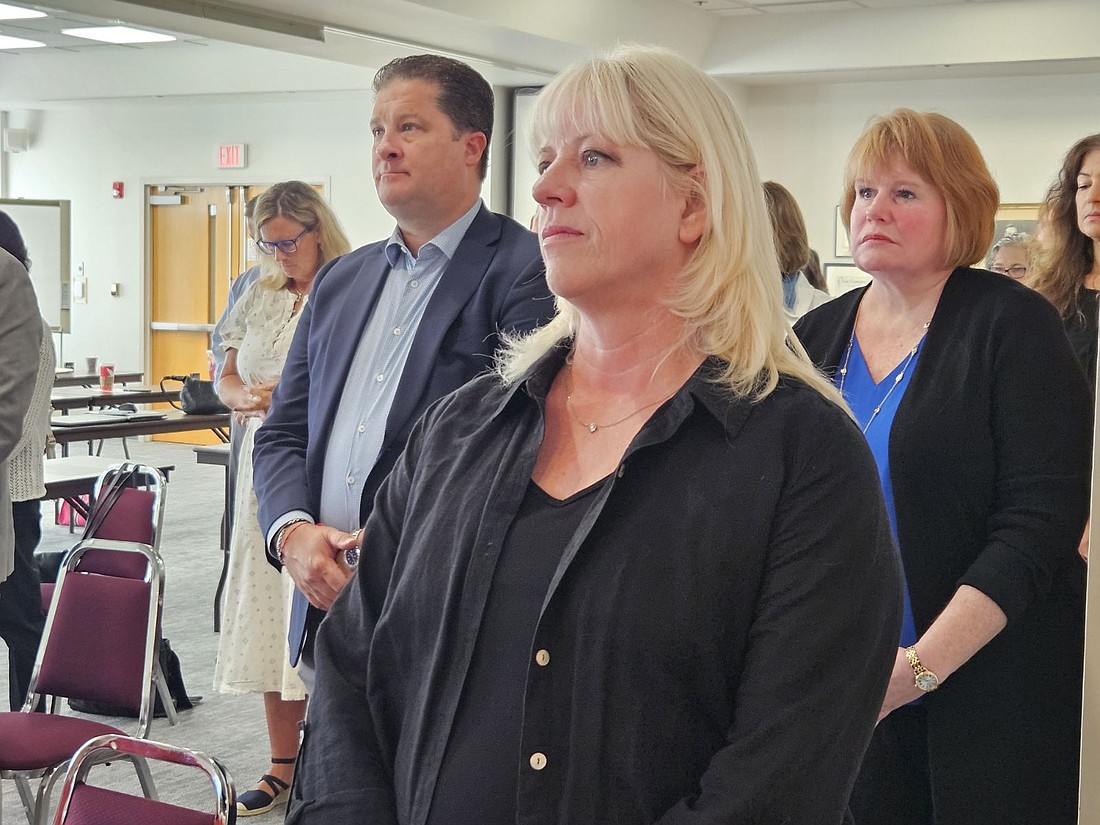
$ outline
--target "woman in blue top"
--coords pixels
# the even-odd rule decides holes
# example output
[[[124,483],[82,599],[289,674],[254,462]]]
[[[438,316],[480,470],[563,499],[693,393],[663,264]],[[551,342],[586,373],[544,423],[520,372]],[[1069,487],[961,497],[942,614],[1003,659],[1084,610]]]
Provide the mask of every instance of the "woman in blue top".
[[[999,275],[966,267],[983,256],[992,239],[999,193],[973,140],[960,125],[941,115],[899,110],[874,122],[853,147],[847,166],[843,210],[848,215],[853,261],[874,280],[805,316],[795,328],[814,361],[834,377],[873,450],[906,578],[906,618],[886,699],[850,803],[857,824],[1076,823],[1083,626],[1083,564],[1074,552],[1088,510],[1089,395],[1054,309],[1042,297]]]

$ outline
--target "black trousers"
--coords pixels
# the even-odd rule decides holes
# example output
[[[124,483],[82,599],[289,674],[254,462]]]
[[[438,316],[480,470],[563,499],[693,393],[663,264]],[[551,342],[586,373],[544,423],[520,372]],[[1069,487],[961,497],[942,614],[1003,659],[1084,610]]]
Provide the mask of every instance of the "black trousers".
[[[927,723],[924,707],[920,703],[897,708],[877,725],[851,796],[849,806],[856,825],[934,825],[933,798],[930,778]]]
[[[38,572],[33,555],[41,537],[40,502],[35,500],[11,503],[15,538],[15,561],[13,573],[0,585],[0,636],[8,646],[9,672],[9,706],[13,711],[21,708],[25,700],[44,625]]]

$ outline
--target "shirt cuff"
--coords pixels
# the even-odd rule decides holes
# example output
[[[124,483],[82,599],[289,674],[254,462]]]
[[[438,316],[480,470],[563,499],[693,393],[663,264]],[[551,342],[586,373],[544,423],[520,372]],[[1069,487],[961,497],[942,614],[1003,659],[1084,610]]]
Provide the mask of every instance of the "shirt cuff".
[[[306,511],[298,510],[294,510],[286,513],[275,520],[267,532],[266,541],[267,552],[272,558],[276,558],[274,543],[275,538],[278,532],[283,526],[292,521],[300,520],[304,520],[310,523],[315,523],[313,516]]]

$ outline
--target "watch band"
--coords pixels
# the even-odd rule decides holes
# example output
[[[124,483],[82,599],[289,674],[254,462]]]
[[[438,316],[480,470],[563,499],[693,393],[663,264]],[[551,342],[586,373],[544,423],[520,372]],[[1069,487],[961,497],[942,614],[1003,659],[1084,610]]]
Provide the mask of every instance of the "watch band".
[[[940,681],[937,675],[923,665],[914,647],[910,646],[905,649],[905,654],[908,662],[914,673],[915,686],[923,692],[927,693],[935,690],[940,686]]]

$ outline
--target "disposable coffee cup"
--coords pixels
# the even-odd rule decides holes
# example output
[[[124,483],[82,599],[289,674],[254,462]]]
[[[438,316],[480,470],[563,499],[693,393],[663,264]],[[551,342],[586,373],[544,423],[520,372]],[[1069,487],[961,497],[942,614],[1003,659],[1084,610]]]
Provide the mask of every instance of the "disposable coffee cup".
[[[86,375],[95,375],[97,371],[98,356],[86,356]]]
[[[115,369],[114,365],[108,364],[104,364],[99,367],[100,387],[102,391],[113,391],[114,387],[115,373]]]

